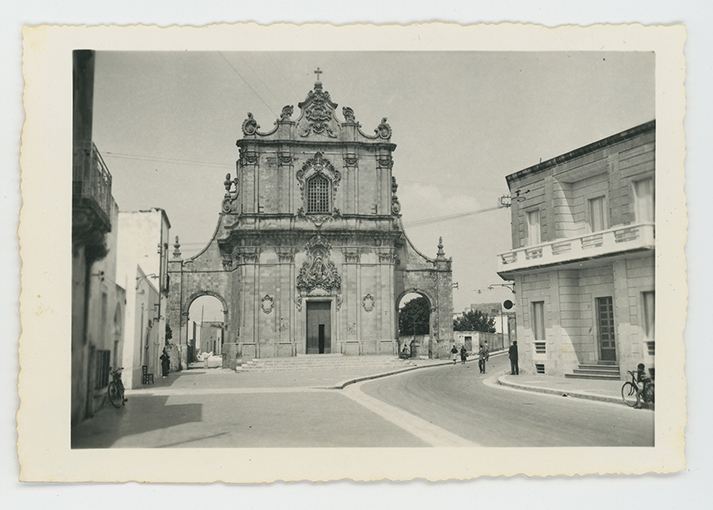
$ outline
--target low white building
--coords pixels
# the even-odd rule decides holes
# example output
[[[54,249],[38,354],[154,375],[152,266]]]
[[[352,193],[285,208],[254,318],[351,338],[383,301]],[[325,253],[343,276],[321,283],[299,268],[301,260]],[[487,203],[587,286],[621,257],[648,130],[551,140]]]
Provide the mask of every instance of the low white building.
[[[169,286],[167,271],[170,223],[164,210],[155,208],[143,211],[119,212],[118,224],[117,281],[126,287],[125,335],[123,352],[124,382],[128,389],[142,386],[142,367],[146,366],[147,372],[158,376],[161,372],[159,358],[165,345],[166,315],[166,297]]]

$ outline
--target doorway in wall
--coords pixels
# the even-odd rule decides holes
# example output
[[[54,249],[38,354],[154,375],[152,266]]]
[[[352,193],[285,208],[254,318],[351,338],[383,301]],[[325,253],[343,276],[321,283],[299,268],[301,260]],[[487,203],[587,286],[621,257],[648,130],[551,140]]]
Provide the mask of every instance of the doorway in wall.
[[[331,353],[331,301],[317,301],[311,302],[307,301],[307,339],[306,354],[320,354]]]
[[[612,297],[601,297],[596,299],[596,308],[598,332],[598,337],[600,352],[600,361],[616,361],[615,330],[613,311],[613,304]]]

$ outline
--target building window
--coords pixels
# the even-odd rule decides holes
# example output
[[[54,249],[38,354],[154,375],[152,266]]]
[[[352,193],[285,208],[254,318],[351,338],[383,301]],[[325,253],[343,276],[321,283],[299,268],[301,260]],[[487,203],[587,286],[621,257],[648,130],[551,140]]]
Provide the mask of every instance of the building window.
[[[110,362],[110,350],[97,350],[95,353],[95,389],[102,389],[108,385]]]
[[[653,178],[649,178],[633,182],[635,201],[635,207],[636,221],[639,223],[645,223],[654,222],[655,216],[654,187],[654,182]]]
[[[527,234],[526,245],[531,246],[536,245],[541,243],[540,210],[527,211]]]
[[[545,373],[545,365],[543,364],[535,364],[536,372],[538,374],[544,375]]]
[[[601,196],[589,200],[589,226],[591,232],[596,232],[604,230],[607,228],[606,224],[606,220],[605,197]]]
[[[330,183],[328,179],[320,175],[316,175],[307,182],[307,213],[330,213],[330,204],[329,187]]]
[[[532,327],[534,338],[534,344],[535,354],[546,354],[546,343],[544,317],[544,302],[542,301],[532,303]]]
[[[642,292],[643,312],[643,328],[645,341],[649,355],[654,356],[655,354],[655,295],[654,291]]]

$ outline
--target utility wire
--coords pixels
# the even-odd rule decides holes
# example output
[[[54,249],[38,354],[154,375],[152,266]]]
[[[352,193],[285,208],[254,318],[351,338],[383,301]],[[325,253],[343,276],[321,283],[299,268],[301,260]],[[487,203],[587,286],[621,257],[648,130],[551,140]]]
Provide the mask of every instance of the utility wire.
[[[267,52],[266,55],[268,59],[272,64],[274,68],[282,78],[294,95],[297,101],[299,101],[300,95],[293,89],[291,85],[274,61],[270,55],[270,52]]]
[[[143,160],[155,162],[165,162],[177,164],[207,166],[221,168],[234,168],[234,166],[215,163],[211,163],[194,161],[159,157],[138,155],[132,154],[109,152],[111,151],[103,151],[102,154],[106,156],[123,159],[139,160]]]
[[[272,91],[265,83],[260,77],[258,73],[256,73],[247,60],[241,55],[241,59],[252,74],[254,74],[263,86],[278,104],[281,101],[277,97]]]
[[[468,216],[482,213],[496,210],[502,208],[499,206],[468,212],[445,216],[425,219],[423,220],[417,220],[410,222],[405,222],[404,226],[414,227],[418,226],[422,226],[434,223],[456,219]]]
[[[230,62],[223,54],[222,52],[219,52],[220,55],[226,62],[238,75],[243,81],[250,89],[262,102],[273,114],[276,118],[278,116],[263,99],[250,85],[240,73]]]

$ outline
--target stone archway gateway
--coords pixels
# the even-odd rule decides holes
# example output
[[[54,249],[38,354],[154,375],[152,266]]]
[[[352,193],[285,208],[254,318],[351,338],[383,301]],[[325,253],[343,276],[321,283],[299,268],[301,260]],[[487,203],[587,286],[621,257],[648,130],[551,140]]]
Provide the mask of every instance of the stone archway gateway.
[[[406,292],[417,292],[427,296],[431,304],[431,332],[434,358],[446,356],[452,337],[452,283],[451,260],[446,258],[440,240],[436,257],[431,259],[415,249],[403,230],[396,181],[392,174],[394,144],[390,142],[392,131],[385,117],[371,135],[363,132],[351,108],[342,108],[343,121],[336,119],[336,105],[318,81],[300,106],[301,115],[292,121],[293,106],[285,106],[273,130],[263,133],[250,112],[242,126],[243,136],[238,142],[237,177],[225,176],[225,192],[214,236],[201,253],[182,260],[178,240],[168,269],[171,281],[168,310],[169,325],[175,330],[184,324],[188,305],[199,295],[215,295],[224,305],[227,342],[234,344],[234,355],[243,358],[296,356],[302,354],[340,353],[349,355],[398,354],[398,302]]]

